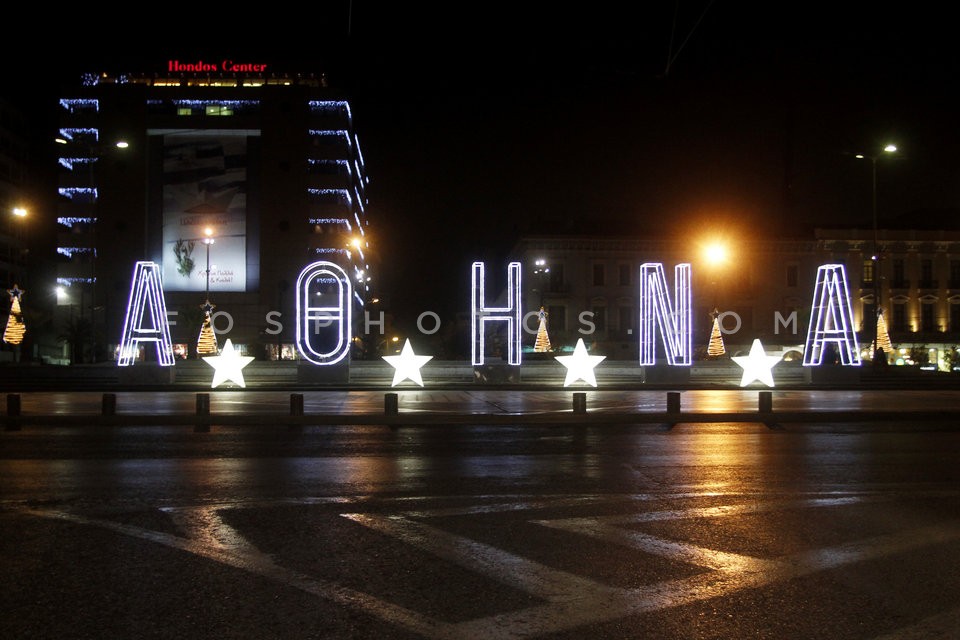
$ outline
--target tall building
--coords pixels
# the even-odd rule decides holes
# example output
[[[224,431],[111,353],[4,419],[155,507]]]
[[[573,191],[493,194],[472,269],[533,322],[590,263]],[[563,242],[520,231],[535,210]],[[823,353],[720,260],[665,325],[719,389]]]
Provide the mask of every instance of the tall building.
[[[321,259],[339,264],[350,276],[355,310],[365,306],[373,285],[368,236],[368,180],[349,101],[319,74],[277,71],[268,63],[182,63],[169,59],[139,72],[88,74],[62,89],[59,103],[58,248],[58,311],[61,321],[92,337],[72,355],[73,362],[115,359],[136,261],[148,260],[160,265],[175,351],[179,357],[194,357],[208,295],[221,345],[227,337],[243,352],[262,358],[294,358],[295,286],[300,271]]]
[[[17,283],[24,286],[26,274],[27,245],[25,241],[28,221],[24,219],[29,215],[25,208],[24,192],[27,184],[27,143],[22,132],[26,128],[24,116],[20,108],[0,98],[0,215],[0,283],[5,289]]]

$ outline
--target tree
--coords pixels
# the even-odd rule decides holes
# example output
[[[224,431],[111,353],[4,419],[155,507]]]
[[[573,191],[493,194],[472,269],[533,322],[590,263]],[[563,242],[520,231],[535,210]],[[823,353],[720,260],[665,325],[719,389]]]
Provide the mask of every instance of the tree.
[[[547,328],[546,320],[547,314],[542,306],[539,312],[539,323],[534,350],[534,351],[539,353],[548,352],[552,350]]]
[[[712,314],[713,318],[712,328],[707,351],[707,355],[711,357],[718,357],[725,354],[725,347],[719,322],[719,315],[716,311]]]

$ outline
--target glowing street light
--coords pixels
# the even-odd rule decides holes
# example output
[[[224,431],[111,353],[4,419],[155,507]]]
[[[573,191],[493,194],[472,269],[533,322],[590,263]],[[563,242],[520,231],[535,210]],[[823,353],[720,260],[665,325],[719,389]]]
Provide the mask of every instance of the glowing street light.
[[[213,228],[207,226],[204,230],[204,236],[203,241],[206,246],[206,289],[205,302],[201,307],[204,312],[204,317],[197,343],[197,349],[198,355],[218,354],[218,345],[215,333],[213,329],[211,314],[215,306],[211,304],[209,300],[210,270],[210,247],[215,241],[213,236],[214,232]]]
[[[728,261],[728,249],[726,244],[720,241],[712,241],[703,248],[703,254],[711,275],[711,285],[713,292],[713,311],[709,314],[712,319],[711,331],[708,346],[708,356],[721,356],[726,352],[719,321],[718,296],[719,286],[716,272]]]
[[[877,160],[880,154],[871,155],[858,153],[855,158],[870,160],[872,180],[871,186],[872,192],[872,208],[873,242],[872,252],[873,276],[874,310],[871,357],[876,358],[878,342],[878,320],[881,313],[881,292],[879,268],[880,264],[880,252],[878,230],[877,185]],[[899,150],[895,144],[886,144],[881,151],[885,154],[894,154]]]
[[[204,237],[203,242],[206,246],[206,288],[205,293],[207,302],[209,302],[210,269],[210,247],[215,241],[213,236],[214,230],[210,227],[206,227],[204,230]]]

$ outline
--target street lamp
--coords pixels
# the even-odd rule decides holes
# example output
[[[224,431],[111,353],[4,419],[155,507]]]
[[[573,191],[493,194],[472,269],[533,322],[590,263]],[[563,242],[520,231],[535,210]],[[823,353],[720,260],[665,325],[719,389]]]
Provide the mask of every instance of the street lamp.
[[[711,329],[707,352],[709,356],[715,357],[723,355],[726,351],[718,318],[720,314],[718,307],[718,292],[719,288],[717,274],[719,268],[727,261],[728,253],[727,246],[719,241],[714,241],[704,247],[703,253],[711,276],[711,287],[713,295],[713,311],[708,314],[711,318]]]
[[[206,246],[206,287],[205,292],[206,301],[209,302],[210,269],[210,246],[216,241],[213,237],[214,230],[210,227],[206,227],[204,230],[204,237],[203,242]]]
[[[880,154],[871,155],[858,153],[854,155],[858,159],[866,159],[871,161],[872,219],[873,231],[873,249],[871,258],[873,267],[874,319],[873,320],[871,357],[875,360],[878,342],[878,334],[877,327],[879,315],[881,311],[881,292],[879,268],[880,264],[880,254],[878,224],[877,189],[877,161]],[[897,146],[893,144],[887,144],[882,148],[882,153],[891,154],[897,152]]]
[[[16,218],[22,219],[16,223],[16,231],[14,235],[16,239],[15,249],[17,256],[14,262],[16,269],[15,278],[25,285],[29,250],[27,243],[26,225],[29,212],[27,208],[18,205],[11,210],[11,214]]]
[[[542,308],[544,304],[545,286],[545,282],[550,269],[547,265],[546,260],[542,258],[535,259],[535,267],[533,272],[537,279],[539,287],[539,307]]]
[[[210,268],[210,247],[215,241],[213,237],[214,230],[209,226],[204,229],[204,237],[203,241],[206,246],[206,269],[205,273],[206,283],[206,291],[205,302],[201,307],[204,312],[204,317],[197,343],[197,352],[199,356],[218,353],[218,346],[215,332],[213,330],[212,319],[211,314],[214,307],[209,300]]]

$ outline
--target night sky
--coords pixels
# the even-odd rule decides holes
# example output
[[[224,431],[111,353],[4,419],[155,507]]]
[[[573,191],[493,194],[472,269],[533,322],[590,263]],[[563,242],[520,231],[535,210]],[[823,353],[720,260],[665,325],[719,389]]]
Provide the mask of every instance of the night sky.
[[[226,24],[188,13],[153,17],[147,33],[108,28],[103,20],[85,20],[84,28],[51,33],[38,22],[34,43],[64,71],[162,64],[166,59],[232,58],[327,71],[332,83],[352,95],[355,122],[371,180],[369,213],[394,309],[401,315],[466,307],[469,265],[475,258],[501,262],[520,235],[581,233],[671,236],[712,230],[755,237],[809,236],[813,227],[840,224],[871,226],[869,163],[853,159],[851,152],[876,152],[887,140],[897,143],[903,153],[879,164],[878,189],[881,224],[905,218],[954,225],[960,206],[956,122],[960,57],[955,48],[952,21],[940,4],[916,2],[894,12],[873,3],[778,3],[708,2],[582,3],[565,10],[552,3],[372,3],[330,2],[275,18],[261,14]],[[28,85],[29,67],[51,65],[18,49],[7,50],[4,59],[24,61],[10,68],[6,88]],[[31,87],[29,100],[47,99],[41,87]],[[450,291],[438,297],[424,283]],[[9,91],[21,101],[29,94]]]

